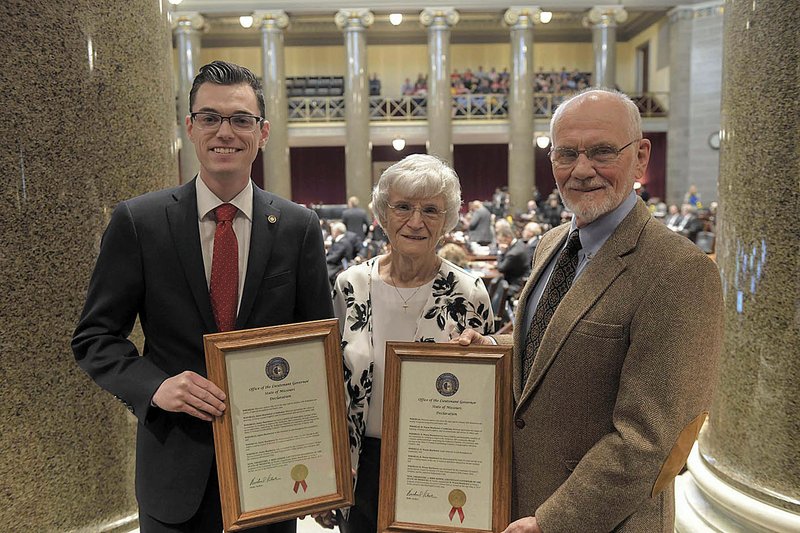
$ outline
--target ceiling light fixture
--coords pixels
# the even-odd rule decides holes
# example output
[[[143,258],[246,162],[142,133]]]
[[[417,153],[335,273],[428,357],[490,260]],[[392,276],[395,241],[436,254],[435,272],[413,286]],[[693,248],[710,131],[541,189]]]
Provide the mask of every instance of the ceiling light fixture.
[[[536,137],[536,143],[539,148],[543,149],[547,148],[550,144],[550,140],[549,136],[545,135],[541,135]]]
[[[244,15],[246,16],[240,16],[239,18],[239,22],[242,27],[247,29],[253,26],[254,20],[253,16],[249,15]]]
[[[539,17],[541,23],[545,24],[549,23],[552,19],[553,13],[549,11],[541,11]]]
[[[403,19],[403,15],[399,13],[393,13],[389,15],[389,20],[392,25],[397,26],[401,24]]]
[[[184,0],[169,0],[169,3],[173,5],[178,5]]]
[[[397,137],[392,140],[392,146],[397,152],[401,151],[405,148],[406,144],[406,142],[404,138],[400,137]]]

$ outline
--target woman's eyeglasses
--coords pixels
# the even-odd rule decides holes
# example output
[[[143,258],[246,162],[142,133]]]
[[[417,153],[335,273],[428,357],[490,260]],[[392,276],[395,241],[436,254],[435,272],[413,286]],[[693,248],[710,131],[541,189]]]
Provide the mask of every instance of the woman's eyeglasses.
[[[422,218],[431,221],[437,221],[447,212],[434,205],[415,206],[407,202],[399,202],[395,205],[387,204],[389,208],[393,210],[394,213],[399,219],[404,220],[411,218],[414,212],[418,210]]]

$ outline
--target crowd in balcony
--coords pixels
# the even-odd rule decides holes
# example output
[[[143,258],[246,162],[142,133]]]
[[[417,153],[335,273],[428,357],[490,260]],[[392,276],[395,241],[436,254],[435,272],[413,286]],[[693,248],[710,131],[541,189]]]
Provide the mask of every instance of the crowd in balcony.
[[[483,66],[478,66],[474,72],[470,67],[461,72],[455,68],[450,76],[451,94],[455,96],[470,94],[508,94],[510,82],[510,74],[506,67],[499,71],[494,67],[484,71]],[[535,74],[533,89],[535,93],[562,93],[579,91],[591,85],[591,73],[581,72],[577,69],[568,72],[565,66],[560,71],[545,71],[541,69]],[[428,91],[428,84],[427,75],[419,73],[414,83],[410,78],[406,78],[401,87],[401,95],[406,96],[426,96]]]
[[[451,94],[454,96],[468,94],[504,94],[508,92],[510,75],[506,67],[500,72],[494,67],[486,71],[480,65],[474,73],[469,67],[462,73],[455,68],[450,76]],[[420,73],[413,84],[408,77],[401,87],[401,95],[406,96],[427,96],[428,84],[427,76]]]
[[[570,72],[564,67],[559,71],[550,71],[546,72],[540,67],[539,71],[535,73],[534,84],[534,92],[539,93],[566,93],[579,91],[588,87],[591,85],[591,73],[578,71],[578,69],[574,69]]]

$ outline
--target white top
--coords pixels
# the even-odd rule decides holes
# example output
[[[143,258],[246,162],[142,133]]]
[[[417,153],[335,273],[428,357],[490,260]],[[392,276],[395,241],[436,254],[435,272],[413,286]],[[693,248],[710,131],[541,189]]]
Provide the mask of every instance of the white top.
[[[238,300],[240,305],[243,291],[245,276],[247,269],[252,223],[253,201],[253,186],[251,180],[229,203],[239,208],[233,220],[233,228],[237,239],[238,249],[238,270],[239,274],[238,293]],[[216,228],[216,220],[213,212],[215,208],[224,203],[208,187],[199,176],[196,180],[196,191],[200,240],[207,284],[210,291],[210,283],[213,253],[213,245]]]
[[[387,341],[405,341],[412,342],[424,307],[432,291],[433,279],[425,285],[413,288],[396,288],[384,282],[378,272],[378,261],[370,274],[372,281],[373,331],[374,358],[372,391],[370,399],[370,413],[366,423],[366,437],[381,438],[385,363],[385,347]],[[404,304],[408,305],[407,309],[402,308]]]

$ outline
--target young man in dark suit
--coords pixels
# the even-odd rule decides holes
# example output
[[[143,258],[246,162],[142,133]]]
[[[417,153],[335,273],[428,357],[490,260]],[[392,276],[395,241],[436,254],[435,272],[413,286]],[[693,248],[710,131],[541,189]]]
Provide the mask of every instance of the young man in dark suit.
[[[78,363],[98,384],[119,399],[138,419],[136,485],[141,532],[219,533],[222,527],[211,420],[225,411],[225,394],[207,379],[202,338],[205,333],[292,323],[333,317],[319,222],[315,213],[258,188],[250,180],[250,170],[258,150],[266,143],[269,133],[260,83],[250,70],[224,62],[215,62],[201,68],[190,93],[190,113],[185,122],[200,162],[200,173],[194,180],[177,188],[150,193],[118,204],[105,231],[83,312],[71,343]],[[146,343],[141,355],[128,336],[138,315]],[[274,533],[295,532],[295,520],[250,530]]]
[[[514,397],[512,521],[505,533],[612,531],[632,533],[673,533],[675,507],[672,482],[684,463],[710,407],[722,342],[723,306],[719,271],[700,249],[653,218],[644,202],[634,192],[633,183],[644,175],[650,155],[650,142],[642,136],[639,110],[627,96],[614,91],[595,89],[580,93],[559,106],[551,120],[551,162],[559,192],[574,219],[544,234],[536,248],[531,275],[520,296],[513,336],[496,335],[496,343],[514,345]],[[470,329],[455,341],[464,344],[494,342]]]

